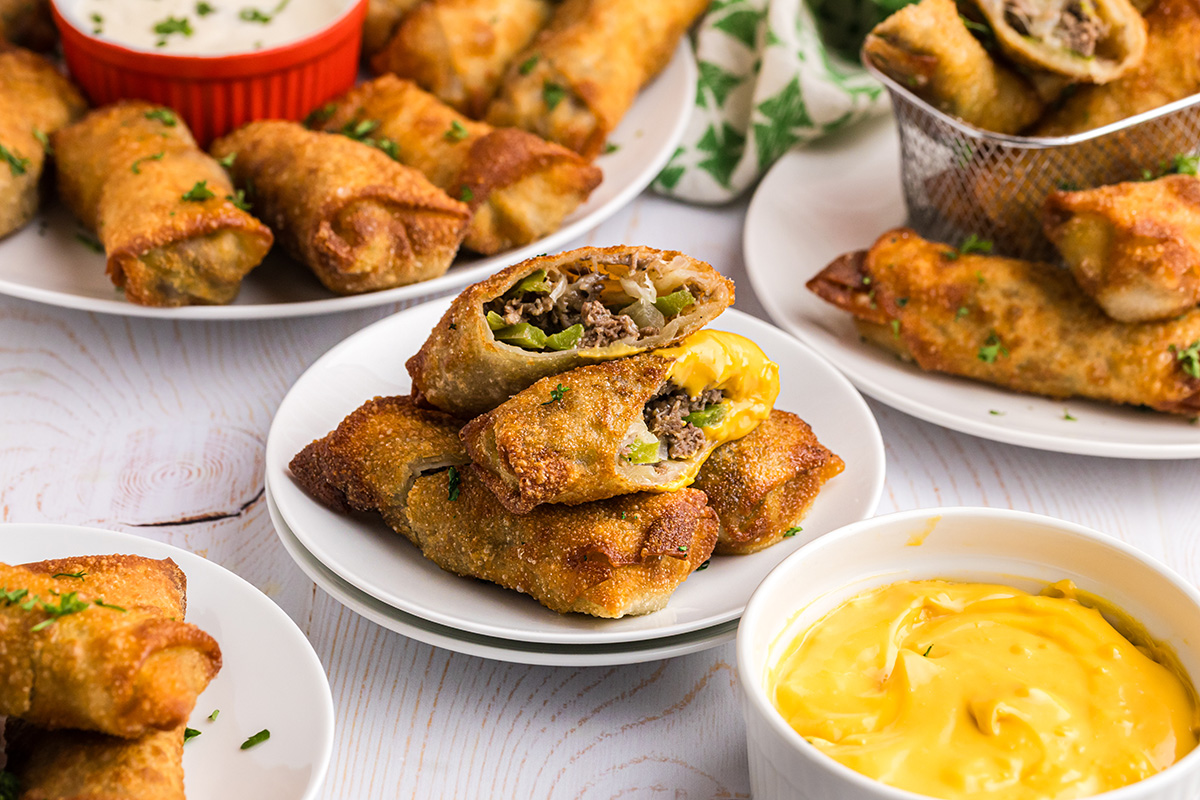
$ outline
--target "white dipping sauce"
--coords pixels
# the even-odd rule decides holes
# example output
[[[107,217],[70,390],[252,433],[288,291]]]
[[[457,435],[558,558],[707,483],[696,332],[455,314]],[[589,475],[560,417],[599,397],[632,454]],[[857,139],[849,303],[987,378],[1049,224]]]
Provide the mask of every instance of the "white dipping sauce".
[[[329,26],[354,0],[80,0],[70,4],[59,1],[59,8],[80,28],[98,37],[135,49],[179,55],[210,56],[252,52],[298,41]]]

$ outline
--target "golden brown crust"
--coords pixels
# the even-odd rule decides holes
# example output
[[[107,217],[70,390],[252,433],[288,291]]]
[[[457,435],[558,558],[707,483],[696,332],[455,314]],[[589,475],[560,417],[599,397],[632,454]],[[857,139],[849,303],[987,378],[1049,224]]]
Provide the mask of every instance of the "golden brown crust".
[[[720,521],[720,532],[714,552],[721,555],[735,555],[752,553],[782,541],[788,530],[798,525],[807,513],[825,483],[843,471],[845,462],[820,443],[809,425],[793,413],[773,409],[771,416],[744,438],[718,446],[701,469],[692,487],[705,492]]]
[[[706,9],[709,0],[660,0],[651,4],[637,0],[564,0],[547,27],[524,52],[513,59],[499,93],[488,109],[487,119],[492,125],[522,128],[572,149],[590,160],[602,152],[609,135],[633,103],[639,91],[669,63],[678,42],[692,22]]]
[[[1168,318],[1186,312],[1200,302],[1200,179],[1189,175],[1173,175],[1150,181],[1124,183],[1081,191],[1056,191],[1047,198],[1043,211],[1044,232],[1062,254],[1080,287],[1097,301],[1109,316],[1123,322],[1141,322]]]
[[[71,557],[24,564],[20,567],[34,573],[53,576],[84,574],[78,586],[99,598],[127,608],[140,607],[159,610],[164,617],[183,619],[186,612],[186,575],[171,558],[157,560],[140,556],[115,554],[107,555]]]
[[[233,187],[221,166],[197,147],[183,121],[160,107],[139,101],[126,101],[97,110],[52,137],[58,165],[58,186],[63,200],[84,225],[95,230],[107,254],[107,274],[132,303],[156,306],[178,306],[193,303],[229,303],[236,295],[243,277],[263,260],[274,239],[267,227],[234,204]]]
[[[875,315],[862,315],[859,330],[873,342],[914,361],[924,369],[964,376],[1016,390],[1058,398],[1076,396],[1144,406],[1173,413],[1194,414],[1200,407],[1200,378],[1191,376],[1181,352],[1200,339],[1200,310],[1166,322],[1131,324],[1112,321],[1078,287],[1065,269],[995,256],[959,254],[948,246],[923,240],[911,230],[899,229],[884,234],[858,263],[861,269],[860,290],[888,320],[883,325]],[[842,278],[832,289],[823,272],[808,282],[809,290],[855,315],[864,307],[862,302],[846,303]]]
[[[236,154],[230,172],[238,186],[247,189],[255,207],[291,255],[309,266],[327,289],[344,294],[367,292],[421,281],[442,275],[451,264],[467,225],[469,210],[432,185],[417,171],[397,163],[378,149],[342,136],[305,130],[301,125],[280,120],[251,123],[214,142],[211,152],[222,158]]]
[[[550,19],[554,5],[548,0],[430,0],[406,15],[385,48],[370,61],[375,74],[392,73],[411,80],[453,108],[473,118],[483,116],[510,62],[527,46]]]
[[[467,198],[473,215],[463,245],[477,252],[491,254],[534,241],[558,229],[563,219],[584,201],[601,180],[601,172],[571,151],[516,129],[499,129],[468,119],[409,81],[386,75],[353,89],[333,104],[333,112],[322,126],[328,131],[339,131],[365,120],[379,121],[371,135],[395,141],[398,160],[417,170],[452,197]]]
[[[384,48],[399,23],[408,12],[425,0],[368,0],[368,9],[364,21],[362,51],[364,58],[369,58]]]
[[[86,108],[86,103],[74,85],[57,71],[49,61],[33,53],[0,43],[0,143],[21,166],[15,166],[0,158],[0,238],[26,225],[38,209],[40,180],[46,163],[45,149],[35,131],[47,136],[80,116]]]
[[[734,302],[734,285],[708,264],[674,251],[660,251],[645,247],[619,246],[604,248],[582,248],[551,256],[540,256],[515,265],[463,290],[453,301],[418,353],[406,363],[415,390],[427,403],[466,419],[490,410],[543,377],[560,373],[578,366],[669,345],[704,327]],[[486,319],[483,305],[503,295],[523,278],[541,269],[548,271],[594,271],[610,276],[623,276],[644,265],[664,293],[685,285],[690,287],[696,301],[681,313],[681,323],[673,334],[648,337],[633,345],[620,343],[610,347],[544,352],[529,351],[495,340]]]

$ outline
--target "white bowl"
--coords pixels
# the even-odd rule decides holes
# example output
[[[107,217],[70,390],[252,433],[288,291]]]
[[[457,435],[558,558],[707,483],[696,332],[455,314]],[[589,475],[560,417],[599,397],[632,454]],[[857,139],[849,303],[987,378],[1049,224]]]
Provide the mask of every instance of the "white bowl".
[[[754,592],[738,627],[737,668],[742,689],[752,795],[756,799],[797,798],[804,800],[918,800],[924,796],[885,785],[852,770],[819,751],[793,730],[776,710],[765,691],[767,673],[794,638],[843,601],[870,589],[903,580],[932,579],[1002,583],[1035,592],[1056,581],[1070,579],[1081,589],[1102,598],[1144,626],[1151,637],[1172,647],[1189,677],[1200,676],[1200,592],[1170,569],[1118,540],[1078,525],[1031,513],[982,508],[949,508],[904,512],[870,519],[838,529],[808,544],[779,564]],[[1106,800],[1194,800],[1200,796],[1200,751],[1198,747],[1170,768],[1141,782],[1098,795]]]

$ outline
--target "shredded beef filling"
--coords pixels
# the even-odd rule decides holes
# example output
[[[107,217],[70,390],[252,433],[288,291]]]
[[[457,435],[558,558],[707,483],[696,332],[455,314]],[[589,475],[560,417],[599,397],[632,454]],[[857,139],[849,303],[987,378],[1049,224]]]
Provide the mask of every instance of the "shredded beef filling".
[[[1086,57],[1094,56],[1098,42],[1108,33],[1108,27],[1101,19],[1085,10],[1083,0],[1071,0],[1062,7],[1052,34],[1045,36],[1049,43],[1056,44]],[[1005,4],[1005,20],[1021,35],[1032,35],[1032,29],[1040,27],[1034,21],[1039,17],[1036,0],[1008,0]]]
[[[643,418],[651,433],[667,444],[668,458],[686,460],[704,448],[706,436],[702,430],[683,419],[687,415],[721,402],[724,398],[724,392],[716,389],[706,391],[694,399],[688,396],[687,392],[669,380],[661,387],[656,395],[644,407]]]

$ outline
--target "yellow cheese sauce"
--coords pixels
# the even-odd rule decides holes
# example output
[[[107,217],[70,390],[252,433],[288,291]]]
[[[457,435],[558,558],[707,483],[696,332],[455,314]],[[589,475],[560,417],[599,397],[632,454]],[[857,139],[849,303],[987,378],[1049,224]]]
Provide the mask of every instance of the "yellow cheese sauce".
[[[854,597],[826,615],[793,642],[768,677],[768,692],[786,722],[819,749],[852,769],[892,786],[937,798],[993,798],[997,800],[1057,800],[1086,797],[1137,782],[1170,766],[1196,746],[1200,722],[1195,691],[1180,672],[1164,666],[1174,660],[1155,655],[1154,645],[1137,647],[1116,631],[1098,611],[1075,601],[1070,583],[1055,584],[1050,591],[1067,596],[1032,595],[1001,585],[917,581],[896,583]]]

